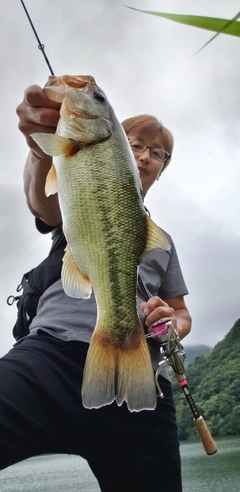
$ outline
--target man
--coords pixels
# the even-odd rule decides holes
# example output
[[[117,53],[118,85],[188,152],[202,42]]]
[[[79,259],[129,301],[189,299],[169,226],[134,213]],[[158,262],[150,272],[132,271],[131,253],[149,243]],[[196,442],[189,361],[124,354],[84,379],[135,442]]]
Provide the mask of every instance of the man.
[[[93,294],[90,299],[73,299],[65,295],[60,279],[46,290],[40,298],[37,313],[30,325],[30,334],[19,341],[9,353],[0,360],[0,464],[1,468],[31,456],[44,453],[65,453],[78,454],[86,458],[103,492],[117,491],[149,492],[158,490],[162,492],[181,492],[181,475],[178,438],[170,384],[166,375],[159,377],[165,399],[159,400],[154,411],[129,412],[125,404],[119,407],[114,403],[96,410],[88,410],[81,405],[81,385],[85,359],[96,318],[96,302]],[[55,133],[59,115],[60,105],[47,99],[41,88],[33,85],[26,90],[24,99],[17,110],[20,119],[19,127],[25,136],[30,149],[24,172],[24,188],[29,208],[35,217],[38,230],[43,233],[53,231],[61,224],[61,215],[57,195],[46,197],[44,191],[45,179],[53,161],[41,151],[29,135],[36,132]],[[183,298],[187,291],[181,272],[175,248],[171,238],[167,235],[171,245],[171,251],[150,252],[140,266],[140,274],[152,298],[146,300],[138,288],[138,299],[139,315],[143,325],[151,330],[151,324],[163,317],[170,317],[181,339],[190,331],[191,319]],[[171,159],[173,140],[170,132],[153,117],[143,116],[126,120],[123,124],[137,163],[145,195]],[[149,345],[153,366],[156,370],[159,358],[158,341],[151,340]]]

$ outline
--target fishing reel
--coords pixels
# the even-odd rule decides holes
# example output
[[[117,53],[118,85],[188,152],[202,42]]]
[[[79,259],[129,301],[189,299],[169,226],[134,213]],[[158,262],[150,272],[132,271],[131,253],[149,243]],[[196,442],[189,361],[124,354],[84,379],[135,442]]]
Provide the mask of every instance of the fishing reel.
[[[164,396],[158,382],[158,378],[163,368],[169,365],[173,370],[173,372],[179,384],[182,389],[193,415],[195,424],[201,440],[207,454],[212,455],[216,453],[217,448],[205,421],[201,415],[194,400],[188,385],[185,374],[184,361],[186,357],[183,347],[180,342],[179,336],[170,319],[164,318],[154,323],[151,327],[152,331],[145,337],[157,337],[160,347],[161,360],[158,365],[159,366],[155,374],[155,380],[156,386],[159,392],[159,397],[163,398]]]
[[[154,323],[151,327],[152,331],[145,338],[156,337],[158,339],[161,357],[162,360],[158,364],[159,366],[155,374],[155,381],[159,394],[162,399],[164,397],[163,393],[159,385],[158,378],[160,374],[164,367],[168,366],[172,367],[175,374],[180,375],[184,374],[184,361],[186,357],[183,346],[181,345],[179,337],[176,330],[173,325],[170,319],[164,318]]]

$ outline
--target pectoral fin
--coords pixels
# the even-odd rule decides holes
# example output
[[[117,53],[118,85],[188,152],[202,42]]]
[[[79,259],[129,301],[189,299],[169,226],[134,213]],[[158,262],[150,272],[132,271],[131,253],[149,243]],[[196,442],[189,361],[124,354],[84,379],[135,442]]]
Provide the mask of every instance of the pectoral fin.
[[[56,134],[42,133],[34,133],[30,135],[44,153],[50,156],[70,155],[76,152],[76,145],[78,149],[78,143],[70,139],[60,136]]]
[[[150,251],[150,250],[159,248],[165,250],[170,250],[171,246],[168,240],[163,232],[152,220],[148,215],[147,220],[147,240],[145,250],[141,258]]]
[[[45,186],[45,193],[47,197],[51,195],[53,195],[58,192],[57,183],[57,177],[56,170],[54,164],[52,164],[47,176]]]
[[[69,246],[67,245],[63,259],[62,275],[61,273],[63,288],[67,295],[74,298],[89,298],[92,290],[89,278],[84,276],[78,268],[74,260],[70,250]]]

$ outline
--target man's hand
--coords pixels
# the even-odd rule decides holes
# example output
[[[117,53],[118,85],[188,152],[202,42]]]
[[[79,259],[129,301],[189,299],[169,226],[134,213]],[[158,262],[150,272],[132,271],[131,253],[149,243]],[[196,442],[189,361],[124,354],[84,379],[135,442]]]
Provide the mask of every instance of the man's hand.
[[[43,152],[33,140],[30,136],[33,133],[55,133],[60,114],[59,115],[61,104],[49,100],[40,87],[36,85],[33,85],[26,89],[22,103],[17,107],[16,111],[19,117],[19,123],[18,127],[25,137],[28,145],[35,155],[41,158],[46,157]]]
[[[26,89],[22,103],[17,108],[17,113],[19,117],[19,128],[25,137],[30,150],[26,162],[24,172],[24,189],[28,206],[33,215],[42,219],[48,225],[53,227],[57,225],[61,222],[61,214],[59,206],[57,193],[47,198],[45,194],[45,186],[46,178],[52,164],[52,158],[44,153],[33,140],[30,135],[33,133],[55,133],[60,114],[60,110],[61,104],[49,100],[39,86],[34,85]]]
[[[164,301],[160,297],[154,296],[148,300],[149,301],[141,303],[141,307],[146,317],[145,319],[145,323],[147,327],[151,327],[152,324],[156,322],[162,318],[167,318],[171,319],[172,323],[176,329],[177,325],[177,321],[174,309],[172,308]]]
[[[167,318],[171,319],[173,325],[177,332],[181,341],[189,332],[191,328],[191,317],[185,304],[184,297],[182,296],[175,297],[164,301],[158,296],[154,296],[146,302],[142,302],[141,307],[145,316],[145,323],[151,333],[151,325],[162,318]]]

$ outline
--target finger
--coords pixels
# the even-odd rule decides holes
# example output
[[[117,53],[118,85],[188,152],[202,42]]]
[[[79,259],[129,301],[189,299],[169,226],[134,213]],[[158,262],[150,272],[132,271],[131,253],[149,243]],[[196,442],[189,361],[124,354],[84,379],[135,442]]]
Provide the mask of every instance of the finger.
[[[61,104],[51,100],[47,98],[43,90],[40,86],[36,85],[31,86],[25,90],[24,95],[24,101],[25,101],[27,105],[34,107],[41,107],[57,109],[59,110],[61,106]]]
[[[41,87],[34,85],[26,89],[23,100],[16,110],[19,117],[19,122],[18,127],[25,137],[28,145],[30,149],[34,150],[37,154],[42,156],[43,153],[31,137],[31,134],[36,133],[55,133],[58,122],[59,121],[61,104],[49,100],[44,93]]]
[[[16,109],[16,111],[19,117],[19,128],[25,135],[25,136],[32,132],[31,123],[37,124],[41,126],[51,126],[56,128],[59,118],[60,104],[53,102],[53,103],[47,99],[41,88],[38,86],[30,86],[25,92],[23,101],[19,105]],[[37,130],[35,127],[35,130],[40,132],[44,131],[44,129]]]
[[[24,103],[17,108],[17,113],[19,117],[19,127],[20,131],[25,134],[25,133],[29,134],[33,132],[32,129],[33,127],[35,131],[44,132],[46,127],[51,127],[56,130],[56,127],[60,116],[59,111],[54,109],[48,108],[35,108],[28,106]],[[39,126],[39,129],[36,128]]]
[[[146,326],[150,326],[163,318],[170,318],[175,317],[174,312],[174,310],[168,306],[160,306],[155,309],[146,317],[145,322]]]
[[[168,306],[168,304],[161,299],[161,298],[157,296],[153,296],[146,302],[141,304],[141,306],[146,317],[148,314],[154,310],[159,306]]]

